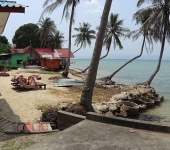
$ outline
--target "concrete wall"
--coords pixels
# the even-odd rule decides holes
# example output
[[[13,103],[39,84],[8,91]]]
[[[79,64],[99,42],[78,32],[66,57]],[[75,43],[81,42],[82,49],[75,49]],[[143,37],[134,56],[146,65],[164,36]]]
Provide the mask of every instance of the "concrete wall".
[[[104,114],[100,114],[91,112],[88,112],[86,116],[86,119],[89,120],[105,123],[110,124],[122,126],[134,128],[138,129],[142,129],[147,130],[161,132],[170,133],[170,125],[167,123],[159,123],[147,121],[143,121],[134,119],[131,119],[119,117],[116,117],[112,116],[114,117],[105,116]]]
[[[63,111],[58,111],[57,114],[58,128],[58,129],[62,131],[63,130],[82,121],[87,117],[83,116],[67,112]]]
[[[17,66],[21,66],[21,64],[19,62],[23,60],[26,60],[27,62],[27,58],[31,55],[29,54],[12,54],[11,59],[12,64],[10,65]],[[18,63],[16,62],[19,61]]]

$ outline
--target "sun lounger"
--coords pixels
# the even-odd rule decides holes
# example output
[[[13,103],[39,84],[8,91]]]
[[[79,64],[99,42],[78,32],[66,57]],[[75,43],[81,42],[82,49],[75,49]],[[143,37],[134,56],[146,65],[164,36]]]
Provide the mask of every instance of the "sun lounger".
[[[54,132],[58,131],[58,129],[54,129],[51,127],[56,126],[56,124],[48,122],[42,122],[36,123],[28,122],[29,123],[20,122],[16,123],[18,122],[14,123],[12,123],[8,128],[4,129],[4,131],[3,132],[7,134],[31,134],[46,133]]]
[[[20,87],[22,87],[28,89],[33,89],[37,87],[42,88],[43,86],[45,90],[46,88],[46,84],[38,82],[32,83],[27,85],[26,83],[22,82],[22,80],[19,80]]]
[[[40,122],[36,123],[28,122],[12,122],[6,119],[0,117],[0,132],[2,132],[8,134],[32,134],[45,133],[54,132],[58,131],[57,126],[55,123],[51,122]]]
[[[36,82],[35,86],[40,88],[44,87],[45,90],[46,88],[46,84],[38,82]]]

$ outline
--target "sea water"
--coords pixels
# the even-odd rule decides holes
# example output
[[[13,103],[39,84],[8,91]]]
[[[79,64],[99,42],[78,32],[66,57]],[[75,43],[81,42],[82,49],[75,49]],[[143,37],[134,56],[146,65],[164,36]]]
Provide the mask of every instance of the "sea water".
[[[164,60],[161,62],[161,66],[159,71],[156,75],[151,84],[152,88],[153,86],[159,94],[160,96],[164,96],[164,101],[158,105],[157,105],[153,108],[147,109],[146,113],[157,115],[164,117],[166,117],[166,120],[170,121],[170,60]],[[117,83],[123,84],[127,84],[140,83],[146,81],[153,73],[156,69],[158,62],[158,60],[136,60],[127,65],[116,74],[116,75],[111,79]],[[129,60],[127,60],[104,59],[100,61],[97,74],[97,78],[99,78],[104,77],[109,75],[119,68],[121,66]],[[91,60],[89,59],[72,59],[71,62],[73,62],[70,67],[81,68],[79,69],[84,69],[89,65]]]

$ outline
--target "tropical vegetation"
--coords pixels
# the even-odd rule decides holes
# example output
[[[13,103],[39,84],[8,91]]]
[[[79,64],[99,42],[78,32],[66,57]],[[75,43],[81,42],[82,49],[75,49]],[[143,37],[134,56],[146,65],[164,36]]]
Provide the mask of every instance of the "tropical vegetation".
[[[120,15],[116,14],[111,13],[107,24],[104,38],[104,42],[103,44],[106,48],[107,53],[103,56],[100,59],[100,60],[106,57],[109,53],[112,42],[113,44],[114,50],[118,45],[119,49],[123,49],[123,47],[120,40],[120,37],[125,37],[125,35],[129,32],[131,31],[127,28],[123,27],[123,20],[119,20],[118,18],[119,16]],[[82,71],[84,73],[89,67],[89,66]]]
[[[56,48],[62,48],[65,41],[64,38],[63,33],[59,32],[61,31],[55,31],[57,32],[53,34],[52,32],[48,37],[47,46],[51,48],[52,50],[52,51]]]
[[[141,48],[140,54],[134,57],[128,61],[112,73],[108,76],[101,78],[101,80],[102,80],[106,83],[114,83],[111,80],[117,73],[127,65],[133,61],[141,57],[144,49],[144,45],[146,47],[147,53],[148,51],[146,44],[146,39],[147,41],[148,42],[150,51],[152,51],[153,48],[152,44],[153,46],[153,40],[157,42],[158,40],[158,36],[155,36],[156,32],[155,28],[153,27],[148,28],[148,29],[147,31],[144,27],[140,27],[140,28],[131,32],[126,35],[126,37],[131,37],[132,35],[133,39],[133,40],[137,40],[141,35],[143,36],[143,40]],[[150,16],[150,11],[146,11],[146,12],[142,14],[137,16],[135,15],[133,16],[133,20],[135,20],[137,25],[139,24],[142,25],[145,23]]]
[[[9,46],[8,40],[5,36],[1,36],[0,34],[0,54],[3,53],[8,53],[10,49],[10,44]]]
[[[39,39],[40,39],[40,35],[38,33],[37,35],[36,29],[38,29],[38,26],[36,24],[30,23],[29,24],[25,24],[19,27],[16,31],[14,36],[12,40],[13,43],[17,45],[15,46],[19,48],[24,48],[31,45],[31,46],[37,48],[35,47],[40,47],[41,43]]]
[[[112,4],[112,0],[106,0],[100,24],[96,40],[95,44],[94,51],[91,62],[87,76],[86,80],[85,85],[83,88],[81,96],[80,103],[87,108],[88,111],[94,111],[92,105],[92,99],[94,87],[96,78],[97,72],[98,67],[101,53],[103,44],[104,36],[108,20],[108,18],[110,10]]]
[[[72,25],[74,21],[74,17],[75,11],[76,6],[80,3],[80,0],[45,0],[43,7],[45,8],[41,16],[43,16],[45,12],[46,13],[51,13],[58,7],[64,3],[65,3],[64,6],[62,17],[63,19],[64,15],[66,19],[70,19],[69,26],[69,32],[68,49],[68,54],[67,63],[65,69],[62,74],[65,77],[69,76],[68,75],[70,63],[70,57],[71,49],[71,45],[72,29]],[[71,14],[70,16],[69,9],[70,7],[71,9]]]
[[[8,38],[7,40],[6,36],[4,36],[0,35],[0,43],[7,44],[8,44]]]
[[[48,39],[49,35],[52,36],[53,36],[53,34],[55,35],[57,31],[56,26],[53,20],[50,19],[52,18],[43,18],[36,24],[40,27],[38,28],[37,29],[37,34],[38,34],[40,35],[41,47],[45,47],[47,44]]]
[[[161,64],[161,62],[164,50],[165,42],[166,38],[169,43],[170,38],[169,21],[169,17],[170,1],[168,0],[150,0],[151,5],[144,8],[138,10],[135,14],[135,16],[140,16],[140,15],[145,13],[149,10],[151,14],[150,16],[145,22],[142,27],[146,29],[147,30],[152,26],[154,26],[156,30],[157,34],[155,35],[159,36],[159,38],[161,42],[161,47],[160,54],[157,67],[156,68],[152,75],[150,76],[148,80],[143,83],[150,85],[155,76],[158,72],[160,68]],[[141,7],[143,3],[149,2],[146,0],[138,0],[137,5],[137,7]]]
[[[91,30],[90,27],[91,29],[91,25],[88,23],[84,23],[84,21],[82,25],[81,23],[79,24],[80,26],[79,28],[75,28],[73,29],[79,33],[77,34],[72,36],[74,39],[75,37],[75,44],[73,45],[79,46],[80,44],[80,47],[76,50],[73,52],[73,54],[77,52],[78,51],[83,47],[85,48],[87,44],[90,46],[91,46],[91,40],[96,38],[95,34],[96,34],[95,30]]]
[[[10,45],[8,44],[0,43],[0,54],[3,53],[8,53],[10,50]]]

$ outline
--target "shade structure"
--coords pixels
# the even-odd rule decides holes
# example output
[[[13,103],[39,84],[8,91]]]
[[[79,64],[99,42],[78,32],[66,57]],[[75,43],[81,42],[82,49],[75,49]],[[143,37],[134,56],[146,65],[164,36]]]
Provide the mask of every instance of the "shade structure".
[[[10,13],[25,13],[25,7],[29,7],[24,5],[19,4],[14,1],[12,1],[0,0],[0,34],[4,33],[3,32],[9,17]]]

